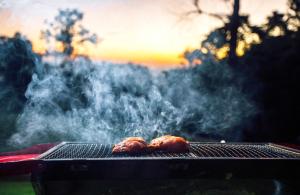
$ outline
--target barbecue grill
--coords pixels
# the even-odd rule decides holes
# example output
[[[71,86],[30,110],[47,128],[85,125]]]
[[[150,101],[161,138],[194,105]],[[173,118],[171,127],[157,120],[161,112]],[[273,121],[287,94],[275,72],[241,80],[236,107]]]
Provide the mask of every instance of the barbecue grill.
[[[194,142],[190,143],[190,151],[186,153],[172,153],[159,151],[155,152],[131,155],[125,154],[112,154],[112,149],[113,145],[106,145],[94,143],[72,143],[64,142],[39,156],[37,160],[37,166],[32,175],[32,179],[35,190],[38,194],[57,194],[57,189],[65,189],[68,185],[70,190],[79,185],[84,185],[86,189],[90,190],[94,188],[93,193],[99,191],[98,186],[106,187],[118,182],[126,190],[130,184],[127,181],[136,181],[132,186],[142,185],[143,181],[149,181],[146,186],[151,184],[154,189],[158,184],[158,180],[162,186],[168,183],[172,183],[171,180],[182,181],[186,182],[196,179],[222,179],[220,180],[235,178],[242,179],[249,178],[290,180],[295,181],[299,180],[300,171],[299,169],[300,151],[279,145],[268,143],[253,144],[251,143],[204,143]],[[88,184],[85,185],[83,181],[100,181],[92,187]],[[69,191],[60,194],[67,194],[74,193],[79,190]],[[69,181],[60,183],[56,181]]]

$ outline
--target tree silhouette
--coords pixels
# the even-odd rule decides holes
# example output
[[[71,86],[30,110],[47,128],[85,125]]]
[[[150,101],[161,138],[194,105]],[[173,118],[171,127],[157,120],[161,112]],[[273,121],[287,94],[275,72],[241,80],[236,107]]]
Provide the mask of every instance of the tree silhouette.
[[[229,35],[225,37],[229,45],[228,60],[229,64],[233,66],[237,64],[237,53],[236,53],[238,38],[238,29],[240,26],[240,16],[239,12],[240,8],[240,0],[233,0],[232,5],[233,10],[231,15],[222,14],[214,13],[207,12],[202,9],[201,10],[200,0],[193,0],[194,8],[195,6],[196,10],[189,12],[188,13],[188,14],[195,13],[200,14],[204,14],[215,18],[220,20],[225,24],[226,28],[222,29],[227,31],[223,33]],[[225,2],[231,2],[228,0],[222,0]]]
[[[59,43],[62,48],[62,53],[69,57],[74,55],[74,48],[87,42],[95,44],[99,41],[98,40],[97,35],[92,33],[81,25],[82,20],[84,15],[83,13],[76,9],[67,9],[63,10],[59,10],[59,12],[52,22],[44,21],[48,25],[46,29],[41,32],[41,37],[49,43],[53,39],[55,43]],[[47,50],[47,54],[51,52]]]
[[[294,30],[299,30],[300,26],[300,1],[298,0],[288,0],[288,5],[289,9],[288,16],[288,21],[290,25],[293,29]]]
[[[257,26],[251,25],[247,16],[239,15],[239,25],[237,33],[237,48],[242,42],[244,45],[244,54],[238,57],[237,62],[242,66],[233,66],[231,69],[240,77],[246,78],[241,85],[241,89],[252,98],[260,112],[251,121],[249,127],[242,127],[245,137],[245,141],[261,141],[292,142],[300,142],[299,124],[300,116],[299,94],[300,70],[299,66],[300,60],[300,0],[289,0],[288,4],[289,9],[285,14],[275,11],[271,13],[264,24]],[[229,50],[231,35],[230,29],[231,21],[224,16],[223,26],[214,30],[208,34],[206,38],[201,44],[200,48],[190,51],[186,51],[183,56],[187,59],[190,64],[198,59],[206,66],[205,57],[212,57],[220,61],[222,61],[217,55],[222,49],[226,48]],[[233,80],[232,83],[238,82]],[[228,60],[228,55],[225,60]]]
[[[28,84],[30,83],[32,75],[34,71],[37,57],[32,50],[32,43],[28,40],[18,32],[12,37],[8,37],[2,36],[0,38],[0,78],[1,76],[0,86],[2,85],[7,87],[11,86],[22,101],[25,101],[25,96],[24,94],[26,90]]]
[[[0,36],[0,104],[0,150],[6,147],[6,141],[15,131],[15,124],[17,120],[23,109],[27,99],[25,95],[25,92],[29,83],[31,82],[32,75],[35,71],[35,66],[39,57],[32,51],[32,46],[30,41],[20,33],[18,31],[14,36],[10,37],[6,36]]]
[[[300,52],[300,30],[299,32],[300,21],[299,12],[300,4],[300,0],[288,0],[289,10],[284,14],[274,12],[267,18],[267,22],[258,29],[261,30],[260,43],[252,46],[240,60],[246,75],[253,75],[257,81],[256,85],[250,82],[247,89],[254,92],[259,85],[259,89],[253,98],[261,112],[254,123],[256,125],[252,128],[257,131],[249,130],[248,139],[258,141],[266,140],[281,142],[286,142],[291,141],[299,143],[300,139],[299,126],[299,119],[300,114],[299,109],[299,92],[300,72],[299,66],[300,60],[299,54]]]
[[[230,49],[231,32],[230,29],[231,23],[229,20],[224,22],[223,26],[215,29],[207,35],[205,39],[201,42],[200,49],[196,49],[195,51],[186,51],[182,56],[189,62],[195,61],[197,59],[201,61],[205,58],[212,57],[220,60],[226,58],[228,61]],[[237,41],[236,50],[238,49],[239,53],[236,53],[237,57],[244,54],[252,45],[260,42],[260,37],[263,38],[266,34],[265,30],[259,26],[254,26],[250,24],[248,15],[239,15],[239,25],[238,30],[236,36]],[[230,60],[229,63],[230,65],[234,65]],[[190,55],[195,52],[198,55]],[[202,52],[200,56],[199,52]]]
[[[230,23],[229,28],[230,34],[229,47],[230,45],[229,54],[229,64],[234,65],[238,64],[237,63],[237,56],[236,52],[237,46],[237,40],[238,34],[237,36],[239,26],[240,24],[239,12],[240,6],[240,0],[234,0],[233,6],[233,10],[232,14],[230,18]]]
[[[224,59],[228,60],[229,65],[233,65],[239,62],[238,55],[242,55],[254,45],[262,42],[270,37],[290,34],[297,31],[300,26],[300,5],[299,0],[289,0],[288,3],[289,9],[288,13],[284,14],[274,11],[270,16],[266,18],[266,23],[262,25],[258,26],[250,24],[248,15],[236,15],[238,23],[237,29],[234,30],[233,26],[233,14],[229,16],[225,14],[209,13],[201,10],[199,0],[195,0],[194,3],[197,9],[188,13],[188,14],[193,13],[205,14],[215,18],[219,19],[223,22],[223,26],[215,29],[207,35],[206,39],[201,44],[200,49],[193,51],[186,51],[182,56],[190,63],[196,59],[203,60],[202,58],[209,55],[218,59]],[[240,4],[234,1],[232,5],[235,6],[239,6],[234,3]],[[207,52],[199,54],[199,52],[203,51],[202,49]],[[196,53],[198,55],[190,55]],[[240,53],[236,53],[237,50]]]
[[[285,19],[285,15],[277,12],[278,11],[274,11],[271,16],[267,17],[267,23],[265,26],[265,30],[267,34],[272,36],[273,35],[277,36],[278,35],[283,35],[288,33],[289,31],[287,22]],[[277,28],[277,32],[276,30]]]

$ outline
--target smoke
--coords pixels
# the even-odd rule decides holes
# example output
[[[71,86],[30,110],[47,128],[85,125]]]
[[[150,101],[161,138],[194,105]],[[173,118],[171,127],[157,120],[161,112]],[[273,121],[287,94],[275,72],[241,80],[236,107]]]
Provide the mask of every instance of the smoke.
[[[154,137],[165,134],[172,134],[184,136],[192,139],[200,135],[209,135],[234,140],[242,139],[241,127],[245,125],[255,113],[255,107],[251,102],[246,94],[241,91],[240,83],[238,77],[227,65],[210,60],[200,66],[162,71],[152,70],[145,67],[129,64],[97,63],[82,59],[78,59],[72,62],[65,63],[63,68],[47,64],[41,65],[39,74],[34,74],[26,92],[27,103],[17,122],[17,130],[9,140],[9,144],[20,145],[27,145],[38,143],[56,141],[80,141],[106,143],[114,143],[127,136],[141,136],[148,140]]]

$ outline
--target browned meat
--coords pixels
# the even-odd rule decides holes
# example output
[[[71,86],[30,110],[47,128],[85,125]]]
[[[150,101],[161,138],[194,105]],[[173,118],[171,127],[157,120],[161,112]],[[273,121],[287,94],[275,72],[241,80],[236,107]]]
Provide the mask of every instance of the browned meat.
[[[139,137],[130,137],[128,138],[127,138],[121,142],[115,145],[114,146],[112,152],[113,153],[128,153],[132,154],[137,153],[142,153],[146,151],[147,149],[147,144],[145,140],[143,138]]]
[[[148,146],[148,148],[152,151],[161,150],[159,151],[174,152],[187,152],[189,149],[189,144],[184,138],[180,137],[173,136],[169,135],[164,135],[166,136],[159,137],[155,139],[152,140]]]

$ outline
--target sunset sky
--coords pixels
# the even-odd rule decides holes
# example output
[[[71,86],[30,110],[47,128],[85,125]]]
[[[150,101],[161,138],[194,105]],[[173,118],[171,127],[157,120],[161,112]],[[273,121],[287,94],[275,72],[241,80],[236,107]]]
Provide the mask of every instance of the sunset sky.
[[[91,31],[96,33],[103,41],[96,46],[87,45],[84,49],[93,59],[120,62],[130,62],[140,63],[154,67],[171,67],[178,66],[181,60],[180,55],[187,48],[195,48],[199,46],[201,39],[211,30],[220,24],[220,21],[203,16],[194,15],[187,18],[183,18],[184,13],[193,9],[192,0],[71,0],[0,0],[0,35],[13,35],[15,31],[20,31],[32,41],[36,51],[40,51],[45,48],[44,42],[40,40],[40,30],[45,27],[44,22],[45,19],[52,20],[57,13],[58,8],[77,8],[84,12],[83,25]],[[252,23],[257,24],[263,23],[265,19],[273,10],[286,11],[286,0],[241,0],[241,12],[250,14],[250,19]],[[227,13],[231,12],[231,8],[229,4],[225,4],[222,0],[202,0],[201,4],[205,10],[209,11]]]

